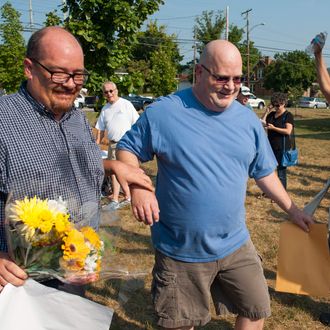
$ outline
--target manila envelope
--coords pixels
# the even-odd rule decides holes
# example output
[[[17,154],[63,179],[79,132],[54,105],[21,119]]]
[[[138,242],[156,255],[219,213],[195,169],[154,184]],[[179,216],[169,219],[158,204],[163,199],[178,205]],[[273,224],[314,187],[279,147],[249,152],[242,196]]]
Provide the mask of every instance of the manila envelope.
[[[282,223],[280,229],[280,241],[279,245],[276,284],[275,290],[277,291],[316,296],[323,297],[330,297],[330,259],[327,235],[327,224],[314,224],[310,226],[310,233],[305,232],[293,223]]]

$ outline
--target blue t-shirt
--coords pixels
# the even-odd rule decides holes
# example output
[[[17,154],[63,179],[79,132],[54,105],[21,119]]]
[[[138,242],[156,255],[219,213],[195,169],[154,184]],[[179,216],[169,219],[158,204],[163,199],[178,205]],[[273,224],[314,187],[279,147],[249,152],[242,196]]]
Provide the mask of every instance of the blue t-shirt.
[[[189,262],[206,262],[225,257],[243,245],[249,237],[245,222],[245,199],[248,176],[258,179],[272,173],[277,164],[262,126],[257,116],[235,101],[223,112],[213,112],[204,107],[195,97],[191,89],[186,89],[175,94],[162,98],[150,105],[132,128],[117,144],[117,148],[133,152],[142,162],[151,161],[156,154],[158,168],[156,194],[160,209],[160,221],[151,226],[153,246],[164,254],[176,259]]]

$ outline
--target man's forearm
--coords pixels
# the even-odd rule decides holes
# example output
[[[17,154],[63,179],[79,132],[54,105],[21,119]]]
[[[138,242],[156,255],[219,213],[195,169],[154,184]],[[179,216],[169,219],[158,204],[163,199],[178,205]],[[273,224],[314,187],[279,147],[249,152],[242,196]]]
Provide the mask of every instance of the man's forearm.
[[[315,57],[317,73],[318,80],[320,87],[321,90],[329,103],[330,101],[330,80],[329,73],[328,73],[326,65],[321,52],[317,53],[315,53]]]
[[[97,144],[100,145],[104,136],[104,131],[102,131],[98,130],[96,141]]]
[[[294,204],[286,191],[278,178],[278,177],[275,172],[274,172],[269,175],[259,179],[255,179],[258,186],[266,195],[277,203],[285,212],[290,213],[290,212],[295,205]]]
[[[121,161],[125,163],[135,167],[139,167],[139,161],[137,157],[132,153],[128,151],[124,150],[117,150],[116,153],[116,158]]]

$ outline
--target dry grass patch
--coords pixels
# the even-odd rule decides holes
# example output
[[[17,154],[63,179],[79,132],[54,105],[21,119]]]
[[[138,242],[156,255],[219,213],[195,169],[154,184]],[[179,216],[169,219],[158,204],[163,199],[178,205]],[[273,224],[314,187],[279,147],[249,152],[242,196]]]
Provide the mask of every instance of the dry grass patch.
[[[323,311],[330,311],[330,299],[321,299],[312,297],[274,292],[277,262],[277,255],[279,236],[279,224],[288,219],[285,213],[268,199],[258,197],[261,193],[253,180],[249,180],[246,200],[247,222],[253,241],[263,259],[263,264],[272,302],[272,315],[265,323],[265,329],[275,330],[288,329],[327,329],[318,320],[319,314]],[[122,234],[118,245],[122,263],[135,264],[147,271],[148,275],[138,279],[101,281],[90,286],[88,295],[90,299],[111,307],[116,311],[110,330],[116,330],[145,329],[150,330],[157,329],[150,295],[151,271],[153,260],[153,251],[151,246],[149,228],[135,221],[128,207],[118,212],[122,220]],[[295,116],[297,141],[300,154],[299,166],[288,169],[288,191],[295,203],[302,207],[319,191],[330,176],[330,110],[290,109]],[[202,328],[207,330],[232,329],[235,319],[233,315],[225,318],[217,318],[213,310],[211,323]],[[325,222],[330,204],[329,194],[323,201],[315,216],[319,220]],[[147,173],[154,179],[156,172],[156,162],[150,162],[144,166]]]

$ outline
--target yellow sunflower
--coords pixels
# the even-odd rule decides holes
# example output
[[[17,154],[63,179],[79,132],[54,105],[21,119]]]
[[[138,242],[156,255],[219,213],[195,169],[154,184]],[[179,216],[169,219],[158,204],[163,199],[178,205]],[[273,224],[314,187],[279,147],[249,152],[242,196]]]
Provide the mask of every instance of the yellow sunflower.
[[[101,246],[101,241],[98,234],[96,232],[93,228],[89,227],[82,227],[80,230],[84,236],[86,240],[88,240],[93,247],[98,250],[100,250],[102,245]]]
[[[47,200],[42,200],[36,197],[31,198],[25,197],[24,200],[18,201],[15,202],[13,215],[12,218],[17,221],[21,221],[29,227],[37,229],[38,228],[45,233],[50,231],[53,225],[53,217],[52,213],[49,209],[47,204]]]
[[[84,235],[76,229],[71,229],[63,239],[62,250],[63,248],[63,258],[66,260],[75,259],[79,261],[83,264],[87,256],[90,252],[90,250],[86,244],[85,243]]]
[[[42,200],[35,196],[32,198],[25,197],[24,200],[16,201],[13,208],[13,212],[11,216],[11,219],[18,222],[22,222],[24,224],[22,231],[27,241],[31,242],[35,245],[42,244],[47,244],[57,240],[62,237],[66,231],[70,230],[71,226],[69,220],[70,216],[69,214],[60,212],[50,208],[47,200]]]
[[[64,233],[68,231],[72,228],[72,225],[69,220],[70,216],[69,214],[57,213],[54,217],[55,228],[56,230],[59,234]]]

